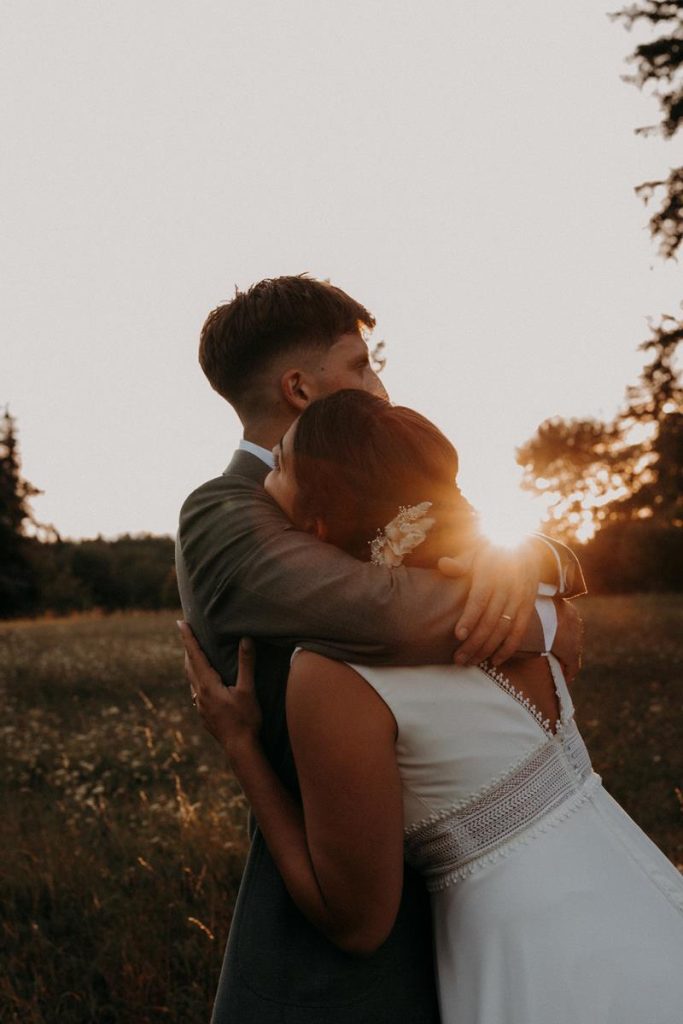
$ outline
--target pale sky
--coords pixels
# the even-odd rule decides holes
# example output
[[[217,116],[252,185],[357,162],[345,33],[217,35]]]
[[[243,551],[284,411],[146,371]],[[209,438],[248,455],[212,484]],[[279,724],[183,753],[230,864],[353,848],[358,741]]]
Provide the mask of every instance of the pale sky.
[[[238,420],[203,378],[196,359],[198,333],[207,311],[256,279],[305,271],[338,284],[375,312],[389,360],[384,379],[393,400],[414,406],[436,421],[460,449],[462,489],[475,503],[521,522],[530,516],[515,487],[514,450],[546,416],[612,415],[644,362],[636,347],[647,334],[646,316],[680,311],[680,269],[660,262],[646,230],[647,214],[632,187],[681,163],[680,143],[635,137],[634,128],[657,120],[656,102],[619,80],[637,37],[606,19],[618,2],[576,0],[571,4],[386,0],[116,0],[5,0],[0,10],[0,130],[5,152],[0,175],[2,222],[0,400],[17,416],[25,475],[46,493],[33,502],[37,516],[72,537],[144,531],[173,533],[181,500],[195,485],[222,472],[240,435]]]

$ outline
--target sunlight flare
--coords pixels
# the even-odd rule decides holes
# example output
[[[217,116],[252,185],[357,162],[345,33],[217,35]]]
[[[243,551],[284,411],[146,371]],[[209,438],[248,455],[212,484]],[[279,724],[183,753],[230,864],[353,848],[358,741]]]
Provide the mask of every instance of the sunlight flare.
[[[520,485],[522,471],[508,455],[497,468],[489,463],[483,468],[481,474],[463,471],[463,490],[479,513],[482,531],[487,538],[496,544],[507,547],[513,547],[521,543],[528,534],[538,529],[547,509],[545,497],[533,496],[523,491]]]

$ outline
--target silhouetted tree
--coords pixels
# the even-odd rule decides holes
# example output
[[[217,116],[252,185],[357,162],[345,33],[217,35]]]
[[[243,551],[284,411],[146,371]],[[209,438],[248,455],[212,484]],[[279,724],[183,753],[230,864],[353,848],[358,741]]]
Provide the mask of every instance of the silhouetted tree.
[[[639,429],[644,438],[636,448],[637,460],[631,477],[628,482],[629,494],[620,504],[624,514],[634,513],[641,518],[653,518],[658,525],[679,528],[683,526],[683,392],[680,375],[675,363],[678,347],[683,337],[683,324],[671,317],[663,317],[659,325],[652,325],[652,336],[641,345],[641,349],[649,353],[651,358],[644,368],[638,385],[627,390],[629,405],[622,415],[622,421]]]
[[[659,124],[641,127],[636,131],[641,134],[659,134],[665,138],[672,138],[683,122],[683,0],[642,0],[625,7],[611,16],[630,29],[637,23],[644,22],[664,31],[653,40],[639,44],[629,59],[635,66],[635,73],[624,78],[640,88],[651,86],[659,103],[661,115]],[[662,203],[653,213],[650,220],[651,235],[659,242],[660,253],[666,258],[673,258],[683,241],[683,167],[671,168],[667,178],[642,183],[635,189],[647,204],[659,197]]]
[[[640,347],[652,355],[636,386],[627,389],[627,404],[613,421],[551,419],[542,424],[532,438],[518,449],[517,458],[524,471],[524,487],[547,496],[549,505],[547,525],[551,531],[568,539],[587,540],[595,528],[636,520],[650,519],[656,528],[680,528],[683,524],[683,416],[681,412],[682,389],[679,375],[674,364],[676,349],[683,333],[683,327],[666,318]]]
[[[61,613],[97,608],[107,611],[127,609],[154,609],[178,607],[178,599],[174,565],[174,543],[171,538],[148,535],[125,536],[109,541],[102,538],[80,541],[62,541],[54,528],[42,525],[34,519],[29,500],[41,492],[22,476],[14,418],[6,411],[0,419],[0,618],[50,611]]]
[[[598,420],[567,420],[557,417],[543,422],[532,437],[517,450],[517,460],[524,470],[523,487],[546,497],[548,508],[544,529],[566,540],[585,541],[591,536],[597,523],[607,515],[606,509],[616,488],[620,487],[616,451],[622,440],[619,430]]]
[[[14,419],[6,408],[0,424],[0,618],[30,610],[35,596],[35,582],[25,530],[26,524],[32,521],[29,499],[40,492],[23,478]]]
[[[650,355],[638,386],[628,390],[629,405],[622,418],[639,426],[644,434],[637,478],[630,480],[630,494],[621,505],[624,512],[631,511],[642,517],[651,516],[658,524],[679,529],[683,526],[682,488],[683,476],[683,423],[680,375],[677,371],[676,358],[683,335],[683,321],[677,316],[663,315],[657,324],[651,323],[652,335],[640,347]],[[642,134],[656,133],[670,140],[683,125],[683,0],[638,0],[613,15],[629,29],[640,23],[646,23],[658,33],[654,39],[639,44],[629,59],[635,66],[635,73],[625,78],[642,89],[651,85],[660,107],[660,123],[637,129]],[[671,168],[666,179],[641,183],[635,190],[647,204],[659,197],[660,205],[650,217],[650,231],[664,259],[674,259],[683,241],[683,167]]]
[[[625,405],[611,424],[590,420],[548,420],[518,452],[518,460],[524,468],[525,486],[548,496],[549,510],[546,528],[570,539],[586,540],[595,527],[600,530],[584,556],[603,579],[619,577],[622,587],[681,587],[676,568],[683,552],[683,423],[681,382],[675,359],[683,334],[683,320],[665,314],[650,324],[651,335],[640,347],[650,356],[637,385],[627,389]],[[661,117],[659,124],[636,129],[641,134],[657,133],[669,140],[683,124],[683,0],[640,0],[611,15],[630,29],[638,23],[647,23],[659,33],[654,39],[637,46],[629,59],[636,71],[625,79],[641,88],[651,86],[659,102]],[[662,179],[641,183],[635,191],[646,203],[661,201],[650,217],[650,231],[664,259],[675,258],[683,240],[683,167],[674,167]]]

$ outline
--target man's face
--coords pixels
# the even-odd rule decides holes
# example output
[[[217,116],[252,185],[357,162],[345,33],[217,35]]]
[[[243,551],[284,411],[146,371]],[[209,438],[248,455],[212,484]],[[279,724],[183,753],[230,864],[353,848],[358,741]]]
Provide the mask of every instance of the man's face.
[[[306,373],[309,396],[311,402],[344,389],[364,390],[388,401],[388,395],[376,372],[372,369],[368,347],[358,331],[343,334],[326,351],[315,353]],[[302,530],[307,526],[296,521],[296,494],[298,489],[293,467],[293,441],[296,429],[296,419],[285,434],[282,440],[273,450],[276,466],[266,478],[264,485],[266,490],[280,506],[288,517]]]
[[[317,353],[310,374],[314,393],[311,400],[321,398],[340,390],[349,388],[366,391],[388,400],[388,395],[378,376],[371,366],[368,347],[358,331],[354,331],[340,336],[336,342],[325,351]]]
[[[386,400],[388,396],[378,376],[371,366],[367,344],[357,331],[342,335],[326,352],[317,353],[306,375],[310,393],[310,401],[314,401],[344,389],[354,389],[366,391]],[[266,490],[300,529],[305,529],[307,525],[296,522],[296,496],[298,488],[293,466],[294,460],[293,444],[297,421],[293,422],[278,445],[273,450],[276,467],[267,477],[264,484]]]

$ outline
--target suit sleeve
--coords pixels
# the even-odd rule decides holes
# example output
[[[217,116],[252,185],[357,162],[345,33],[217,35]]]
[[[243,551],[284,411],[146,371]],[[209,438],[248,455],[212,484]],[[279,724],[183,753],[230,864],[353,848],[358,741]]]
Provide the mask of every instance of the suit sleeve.
[[[551,549],[556,560],[558,575],[558,596],[567,599],[574,598],[585,594],[587,590],[581,566],[576,554],[563,543],[547,537],[540,533],[532,534]]]
[[[404,568],[386,570],[355,559],[336,548],[294,529],[259,485],[243,478],[232,479],[221,500],[211,501],[210,492],[195,492],[186,502],[181,513],[177,547],[178,580],[185,613],[211,657],[213,645],[231,646],[243,635],[273,640],[284,645],[300,645],[333,658],[367,664],[421,664],[450,662],[455,644],[453,629],[469,590],[466,579],[448,580],[436,570]],[[538,617],[534,617],[521,645],[523,650],[543,650],[543,635]]]

